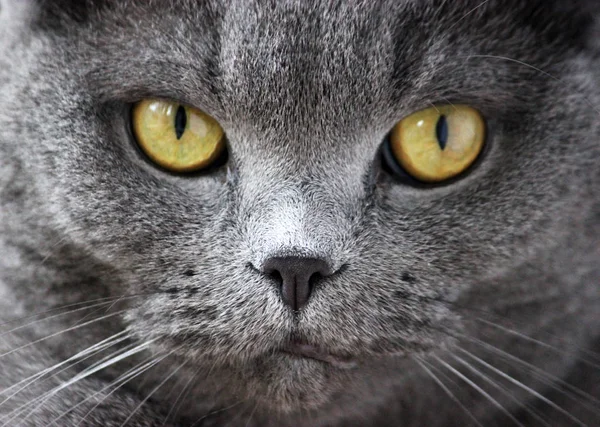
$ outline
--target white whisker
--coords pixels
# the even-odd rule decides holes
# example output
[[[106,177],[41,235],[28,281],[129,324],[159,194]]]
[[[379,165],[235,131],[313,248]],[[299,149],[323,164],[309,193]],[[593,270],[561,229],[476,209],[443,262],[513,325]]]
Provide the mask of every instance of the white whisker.
[[[548,373],[534,365],[524,361],[517,357],[481,340],[463,335],[462,336],[466,339],[486,349],[491,352],[499,355],[528,369],[539,376],[538,379],[558,391],[557,384],[569,390],[574,394],[578,395],[581,399],[585,399],[595,404],[600,407],[600,400],[583,391],[559,378]],[[596,408],[593,408],[581,401],[580,404],[596,414],[600,413]],[[568,396],[570,393],[564,391],[560,391]]]
[[[587,364],[587,365],[600,370],[600,365],[590,361],[582,357],[574,351],[564,350],[528,336],[522,333],[517,331],[497,324],[486,320],[481,318],[474,318],[478,321],[498,329],[509,334],[516,336],[522,339],[559,353],[575,357],[583,363]]]
[[[0,323],[0,327],[4,327],[4,326],[36,317],[56,312],[57,311],[78,307],[85,306],[85,308],[92,308],[92,305],[102,302],[109,304],[115,304],[122,300],[137,298],[163,293],[161,292],[147,292],[149,293],[129,294],[123,294],[119,296],[104,297],[91,300],[68,304],[29,314],[25,316],[13,319],[5,319]],[[58,315],[68,314],[74,311],[66,311]],[[44,320],[43,318],[38,320]]]
[[[519,64],[534,70],[560,83],[565,84],[565,83],[562,79],[558,78],[547,72],[539,68],[527,63],[513,58],[495,55],[472,54],[467,56],[467,59],[474,58],[500,59]],[[589,98],[582,94],[582,99],[586,101],[593,110],[600,115],[600,110]]]
[[[456,375],[466,383],[472,387],[477,391],[509,418],[517,425],[521,427],[526,427],[517,420],[514,416],[495,399],[484,390],[471,380],[462,373],[438,357],[434,356],[435,359],[447,369]]]
[[[50,247],[50,252],[43,258],[39,264],[40,267],[43,266],[46,261],[52,257],[55,253],[55,249],[61,244],[65,241],[67,240],[67,236],[65,236],[60,239]]]
[[[0,402],[0,406],[1,406],[22,391],[39,380],[45,375],[58,369],[74,361],[78,363],[103,351],[108,348],[124,341],[130,338],[126,331],[122,331],[80,352],[61,362],[32,375],[5,389],[0,391],[0,396],[10,392],[16,388],[22,385],[20,388]],[[60,370],[55,373],[61,372]]]
[[[538,392],[534,390],[500,370],[467,351],[462,349],[458,349],[469,357],[517,386],[528,392],[534,396],[558,411],[572,420],[573,422],[582,427],[586,427],[586,425],[577,418]]]
[[[0,354],[0,359],[4,357],[29,347],[49,339],[60,335],[89,325],[127,312],[127,310],[122,310],[117,312],[102,316],[93,320],[84,323],[79,325],[68,328],[29,343],[17,348],[4,353]]]
[[[471,419],[478,427],[484,427],[476,418],[472,413],[452,392],[433,372],[427,365],[429,365],[427,362],[419,358],[414,358],[417,363],[438,386],[462,409]]]
[[[100,390],[94,393],[90,396],[81,401],[61,414],[52,421],[50,425],[55,424],[60,419],[75,409],[98,395],[115,386],[117,386],[105,396],[84,415],[80,420],[78,424],[79,425],[104,401],[129,381],[134,378],[142,374],[163,360],[167,356],[156,358],[152,356],[129,370],[107,385]]]
[[[234,408],[244,403],[246,401],[242,400],[227,407],[215,410],[208,413],[204,415],[194,422],[190,427],[195,427],[204,420],[211,416]]]
[[[133,416],[147,401],[156,392],[171,378],[182,368],[183,368],[187,361],[180,365],[160,383],[152,390],[132,412],[129,416],[120,426],[123,427],[130,421]],[[169,355],[173,354],[175,351],[174,349]]]
[[[255,412],[258,407],[258,403],[256,403],[256,404],[251,412],[247,421],[245,425],[245,427],[247,427],[249,426],[253,416]]]
[[[86,306],[84,305],[90,304],[97,303],[101,301],[108,302],[115,300],[118,297],[105,297],[87,301],[81,302],[64,305],[31,314],[19,318],[6,320],[0,323],[0,327],[17,322],[29,319],[34,317],[39,316],[58,311],[75,307]]]
[[[11,421],[12,421],[30,406],[34,405],[39,402],[21,421],[25,421],[28,417],[39,409],[51,398],[61,391],[99,371],[146,349],[154,340],[150,340],[138,345],[132,349],[118,355],[104,362],[86,369],[68,381],[58,386],[38,397],[32,401],[22,405],[0,419],[12,417],[5,422],[2,427],[9,426]]]
[[[480,4],[472,9],[459,19],[452,24],[448,29],[447,31],[449,31],[454,28],[461,22],[480,8],[486,4],[491,0],[485,0]]]
[[[87,310],[98,307],[102,307],[111,304],[110,300],[109,302],[103,302],[80,308],[64,312],[50,316],[30,322],[24,325],[19,326],[9,330],[0,332],[0,337],[13,333],[17,331],[39,323],[57,318],[63,316],[76,313],[78,312]]]
[[[198,369],[188,380],[183,388],[172,405],[170,410],[166,416],[163,422],[163,426],[164,426],[172,414],[176,414],[179,407],[183,402],[183,396],[199,373],[200,369]]]
[[[484,374],[469,363],[463,359],[455,355],[452,355],[453,358],[468,369],[475,375],[483,380],[488,384],[496,389],[500,391],[514,402],[520,407],[522,407],[537,420],[544,426],[551,427],[544,418],[533,409],[523,403],[517,399],[512,395],[511,391],[497,383],[493,379],[488,376]]]

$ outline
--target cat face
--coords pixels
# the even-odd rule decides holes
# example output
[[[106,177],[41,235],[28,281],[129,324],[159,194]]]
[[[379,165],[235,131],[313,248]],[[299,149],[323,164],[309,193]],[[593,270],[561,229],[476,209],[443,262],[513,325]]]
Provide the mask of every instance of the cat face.
[[[599,132],[597,114],[580,94],[599,100],[586,53],[587,15],[530,2],[424,1],[379,2],[286,2],[251,5],[247,2],[100,2],[61,18],[39,12],[29,48],[36,56],[14,72],[14,96],[8,103],[20,125],[5,132],[24,143],[10,148],[26,166],[23,173],[34,185],[37,208],[30,220],[59,232],[68,243],[118,272],[96,284],[114,295],[143,294],[144,298],[130,302],[123,323],[143,340],[221,375],[224,384],[237,384],[240,392],[276,409],[316,408],[346,388],[359,387],[366,377],[402,377],[406,373],[390,368],[410,355],[444,351],[463,333],[478,334],[459,307],[508,305],[526,292],[533,300],[563,286],[522,281],[519,274],[524,265],[554,272],[555,254],[588,223],[593,207]],[[400,174],[382,153],[391,129],[402,119],[420,110],[461,104],[478,110],[486,123],[485,147],[472,167],[458,177],[438,183],[423,184]],[[156,166],[137,148],[131,122],[133,105],[144,99],[162,99],[198,108],[215,118],[226,134],[227,160],[199,173],[177,174]],[[298,281],[305,270],[310,272],[309,297],[288,303],[282,289],[285,280]],[[280,265],[269,268],[275,258],[316,258],[325,267]],[[287,268],[296,273],[286,280]]]

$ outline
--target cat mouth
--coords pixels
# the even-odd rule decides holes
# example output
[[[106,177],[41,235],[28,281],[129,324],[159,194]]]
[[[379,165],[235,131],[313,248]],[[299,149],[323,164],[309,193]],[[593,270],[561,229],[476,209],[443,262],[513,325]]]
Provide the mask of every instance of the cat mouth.
[[[319,361],[340,369],[351,369],[356,367],[357,363],[353,358],[329,353],[317,347],[310,344],[299,342],[291,342],[281,350],[283,352],[292,356],[304,359],[311,359]]]

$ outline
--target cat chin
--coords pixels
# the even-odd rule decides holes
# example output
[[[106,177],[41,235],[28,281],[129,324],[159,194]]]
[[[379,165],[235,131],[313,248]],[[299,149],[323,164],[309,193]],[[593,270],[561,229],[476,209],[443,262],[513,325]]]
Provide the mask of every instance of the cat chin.
[[[256,401],[256,404],[269,411],[276,411],[286,414],[302,411],[317,410],[332,401],[337,394],[351,387],[355,380],[353,370],[346,367],[341,368],[322,361],[281,352],[270,356],[256,364],[252,369],[243,373],[240,379],[245,383],[246,393],[248,398]]]
[[[414,374],[414,365],[410,357],[382,356],[357,360],[352,364],[338,365],[282,352],[265,357],[233,375],[228,371],[228,391],[236,390],[235,397],[242,396],[248,401],[253,402],[258,411],[270,414],[278,413],[282,416],[306,416],[311,413],[326,413],[344,405],[348,409],[344,412],[351,412],[363,402],[379,399],[387,394],[394,386],[404,382]],[[230,401],[235,396],[229,395]]]
[[[232,403],[243,401],[260,412],[287,415],[309,411],[317,411],[332,403],[340,393],[359,388],[362,376],[360,370],[349,366],[340,367],[329,363],[309,358],[301,357],[280,351],[238,364],[220,365],[213,360],[193,361],[188,359],[190,370],[196,372],[197,384],[197,402],[207,399],[215,399],[215,404],[226,407]]]

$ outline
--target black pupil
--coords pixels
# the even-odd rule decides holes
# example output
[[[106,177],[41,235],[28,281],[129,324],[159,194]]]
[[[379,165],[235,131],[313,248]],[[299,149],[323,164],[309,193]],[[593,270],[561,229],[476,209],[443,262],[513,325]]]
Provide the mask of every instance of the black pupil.
[[[185,131],[187,123],[187,115],[184,107],[180,106],[179,106],[176,113],[175,120],[175,130],[178,141],[182,136]]]
[[[436,135],[440,146],[443,151],[446,146],[448,139],[448,125],[446,117],[443,114],[439,119],[436,126]]]

